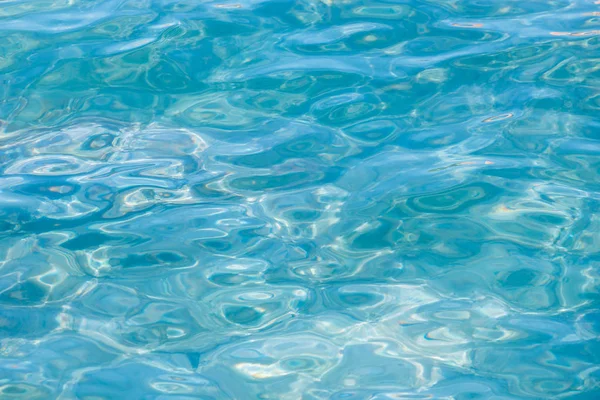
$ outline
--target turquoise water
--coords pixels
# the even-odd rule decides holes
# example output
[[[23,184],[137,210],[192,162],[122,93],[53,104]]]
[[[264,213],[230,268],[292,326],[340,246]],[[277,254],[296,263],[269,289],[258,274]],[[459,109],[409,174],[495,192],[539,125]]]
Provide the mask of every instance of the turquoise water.
[[[0,11],[0,399],[280,399],[284,400],[483,399],[600,399],[600,5],[591,0],[403,0],[241,0],[237,2],[177,0],[3,0]]]

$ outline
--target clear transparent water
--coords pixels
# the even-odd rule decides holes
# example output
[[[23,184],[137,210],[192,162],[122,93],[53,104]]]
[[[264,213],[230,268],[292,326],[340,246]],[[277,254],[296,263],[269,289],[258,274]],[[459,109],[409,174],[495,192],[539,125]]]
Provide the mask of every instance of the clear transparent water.
[[[600,399],[600,66],[600,5],[592,1],[366,0],[243,0],[239,2],[111,0],[0,1],[0,399],[506,399]]]

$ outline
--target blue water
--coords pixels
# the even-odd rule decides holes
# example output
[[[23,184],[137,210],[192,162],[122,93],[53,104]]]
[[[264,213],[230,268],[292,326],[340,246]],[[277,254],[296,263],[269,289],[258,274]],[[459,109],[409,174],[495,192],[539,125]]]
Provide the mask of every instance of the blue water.
[[[181,0],[5,0],[0,2],[0,399],[126,400],[181,399],[381,400],[386,399],[600,399],[600,5],[591,0],[240,0],[236,2]]]

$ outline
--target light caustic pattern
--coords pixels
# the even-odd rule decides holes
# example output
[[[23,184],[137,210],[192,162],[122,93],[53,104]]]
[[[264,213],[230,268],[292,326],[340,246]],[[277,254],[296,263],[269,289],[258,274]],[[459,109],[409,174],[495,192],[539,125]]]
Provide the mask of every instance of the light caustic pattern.
[[[600,399],[600,4],[582,0],[402,0],[242,0],[238,2],[176,0],[9,0],[0,2],[0,399],[304,399]]]

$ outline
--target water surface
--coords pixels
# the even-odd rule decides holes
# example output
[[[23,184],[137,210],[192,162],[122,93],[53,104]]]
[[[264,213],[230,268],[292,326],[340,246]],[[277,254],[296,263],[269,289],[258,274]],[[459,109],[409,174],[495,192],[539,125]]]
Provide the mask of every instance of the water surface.
[[[600,399],[600,4],[585,0],[401,0],[241,0],[237,2],[177,0],[7,0],[0,2],[0,399],[275,399],[290,400],[347,399]]]

